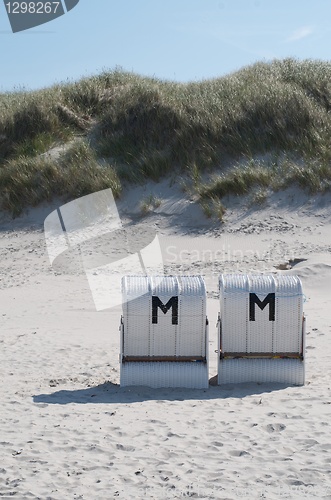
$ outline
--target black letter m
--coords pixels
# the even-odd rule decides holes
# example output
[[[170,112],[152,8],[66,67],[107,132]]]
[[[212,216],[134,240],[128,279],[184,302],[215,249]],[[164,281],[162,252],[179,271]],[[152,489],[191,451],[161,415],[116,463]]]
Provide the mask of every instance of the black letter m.
[[[249,320],[251,321],[255,321],[255,303],[262,310],[267,306],[265,305],[269,304],[269,321],[275,321],[275,293],[269,293],[262,302],[255,293],[250,293],[249,296]]]
[[[158,321],[158,307],[159,307],[165,315],[169,309],[172,308],[172,324],[177,325],[178,323],[178,296],[174,296],[164,305],[160,299],[156,296],[152,296],[152,323],[157,325]]]

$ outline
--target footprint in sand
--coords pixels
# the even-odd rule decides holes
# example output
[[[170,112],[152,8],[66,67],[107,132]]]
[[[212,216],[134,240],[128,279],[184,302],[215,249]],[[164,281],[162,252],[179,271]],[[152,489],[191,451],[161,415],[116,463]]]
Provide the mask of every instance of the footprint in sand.
[[[250,453],[244,450],[231,450],[228,452],[230,456],[236,457],[240,457],[250,455]]]
[[[130,452],[136,451],[135,450],[135,448],[131,446],[125,446],[121,444],[117,444],[116,447],[119,450]]]
[[[266,426],[266,430],[270,433],[276,432],[280,432],[286,429],[286,425],[279,423],[281,424],[269,424]]]

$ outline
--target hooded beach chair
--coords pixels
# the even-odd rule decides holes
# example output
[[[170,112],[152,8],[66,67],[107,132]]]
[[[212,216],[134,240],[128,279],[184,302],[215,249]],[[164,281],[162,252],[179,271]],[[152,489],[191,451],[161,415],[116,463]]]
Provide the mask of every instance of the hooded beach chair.
[[[206,292],[204,280],[201,276],[124,276],[122,280],[123,312],[121,319],[120,386],[140,385],[154,387],[208,388],[208,322],[206,316]]]
[[[303,312],[303,295],[301,281],[297,276],[228,274],[230,275],[221,275],[219,282],[220,300],[220,313],[218,323],[218,384],[249,382],[275,382],[293,385],[303,385],[305,378],[304,360],[305,352],[305,318]]]

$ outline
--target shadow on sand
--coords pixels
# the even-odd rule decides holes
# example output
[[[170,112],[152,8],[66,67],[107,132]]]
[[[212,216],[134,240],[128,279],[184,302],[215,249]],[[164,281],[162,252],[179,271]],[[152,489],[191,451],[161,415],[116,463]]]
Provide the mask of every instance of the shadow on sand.
[[[284,390],[291,386],[284,384],[265,384],[249,383],[237,385],[231,384],[217,387],[215,377],[209,380],[209,389],[168,388],[154,389],[146,387],[121,387],[117,384],[106,382],[97,386],[74,390],[61,390],[48,394],[41,394],[33,396],[33,401],[37,403],[66,405],[71,403],[78,404],[109,404],[114,403],[121,404],[125,404],[148,401],[173,401],[196,400],[206,400],[236,398],[240,399],[249,396],[256,396],[261,398],[263,394]]]

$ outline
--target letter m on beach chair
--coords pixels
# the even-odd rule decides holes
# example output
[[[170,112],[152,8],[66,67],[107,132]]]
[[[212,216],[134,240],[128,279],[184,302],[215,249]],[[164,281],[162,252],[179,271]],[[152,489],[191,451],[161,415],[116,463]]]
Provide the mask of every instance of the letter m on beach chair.
[[[164,314],[168,312],[171,307],[172,309],[172,324],[177,326],[178,322],[178,296],[174,296],[165,304],[161,301],[159,297],[153,295],[152,300],[152,323],[157,325],[158,321],[158,309],[159,307]]]
[[[260,300],[258,296],[254,293],[250,293],[249,296],[249,313],[250,321],[255,321],[255,305],[257,305],[262,311],[268,304],[269,306],[269,321],[275,321],[275,293],[270,293],[266,296],[264,300]]]

